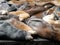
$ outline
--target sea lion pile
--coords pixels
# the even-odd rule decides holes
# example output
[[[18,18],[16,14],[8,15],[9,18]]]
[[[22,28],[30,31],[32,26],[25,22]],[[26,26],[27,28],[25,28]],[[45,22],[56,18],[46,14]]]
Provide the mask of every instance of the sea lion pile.
[[[21,40],[32,40],[36,37],[33,35],[38,35],[40,39],[40,37],[41,37],[45,39],[51,39],[49,40],[53,39],[52,40],[60,41],[60,6],[57,2],[56,0],[51,1],[53,0],[51,0],[47,1],[49,0],[43,1],[45,0],[1,0],[0,3],[0,40],[1,38],[4,39]]]

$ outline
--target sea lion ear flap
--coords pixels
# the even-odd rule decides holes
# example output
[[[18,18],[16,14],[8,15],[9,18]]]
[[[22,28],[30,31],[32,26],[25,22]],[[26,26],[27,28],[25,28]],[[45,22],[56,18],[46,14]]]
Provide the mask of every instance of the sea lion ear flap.
[[[47,3],[42,6],[46,8],[50,8],[56,5],[52,3]]]

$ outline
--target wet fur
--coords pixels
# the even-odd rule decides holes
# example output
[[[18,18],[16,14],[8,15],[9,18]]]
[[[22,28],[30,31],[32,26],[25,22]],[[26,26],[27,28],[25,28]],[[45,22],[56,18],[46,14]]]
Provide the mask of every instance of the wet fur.
[[[38,35],[42,37],[50,39],[50,37],[51,39],[54,34],[54,32],[51,25],[50,25],[46,22],[43,20],[39,19],[35,17],[36,18],[31,18],[29,19],[27,24],[33,29],[36,31],[37,31]],[[34,22],[36,23],[33,23]]]
[[[49,23],[44,21],[44,20],[34,17],[33,17],[29,18],[29,19],[26,23],[33,29],[37,31],[38,35],[44,38],[51,39],[53,39],[57,41],[60,41],[60,20],[54,21],[53,19],[52,21],[49,25]],[[54,23],[57,22],[59,23]],[[53,23],[52,24],[52,22],[53,22]]]
[[[22,22],[16,21],[18,20],[13,19],[10,23],[18,29],[21,29],[22,31],[26,31],[27,33],[26,39],[32,39],[34,38],[30,35],[35,34],[36,34],[36,30],[35,32],[31,27],[27,25]]]

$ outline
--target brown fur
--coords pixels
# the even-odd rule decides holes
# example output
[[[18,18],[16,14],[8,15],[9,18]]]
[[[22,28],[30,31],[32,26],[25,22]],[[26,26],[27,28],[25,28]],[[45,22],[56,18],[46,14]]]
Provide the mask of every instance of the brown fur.
[[[34,0],[12,0],[8,1],[11,3],[11,2],[15,4],[20,5],[26,3],[27,3],[31,6],[34,6]]]
[[[28,31],[33,29],[31,28],[27,25],[22,22],[16,21],[18,20],[14,20],[10,23],[19,29],[21,29],[25,31]]]
[[[43,12],[40,12],[34,15],[36,18],[42,19],[43,18],[43,14],[42,16]]]
[[[55,36],[54,34],[54,39],[60,41],[60,24],[53,24],[54,30]]]
[[[9,12],[9,14],[13,14],[14,15],[19,16],[19,20],[22,21],[24,19],[29,17],[30,15],[27,13],[23,11],[15,11],[13,12]]]
[[[20,5],[26,2],[26,0],[10,0],[9,3],[11,3],[11,2],[15,4]]]
[[[39,22],[33,23],[32,22],[34,21],[30,21],[30,24],[28,23],[29,26],[33,28],[32,29],[36,30],[39,36],[46,38],[50,38],[48,39],[52,38],[52,37],[54,34],[54,32],[50,25],[42,20],[42,22],[41,20],[39,24]],[[33,19],[32,18],[32,20],[33,20]],[[38,21],[39,21],[39,20],[38,19]]]
[[[60,20],[54,20],[50,19],[50,21],[46,23],[50,23],[48,24],[52,25],[54,30],[53,29],[54,35],[53,36],[54,40],[60,41]],[[46,33],[48,31],[47,29]],[[44,28],[44,30],[45,30],[45,29]]]
[[[19,21],[15,19],[13,19],[10,23],[18,29],[20,29],[29,33],[30,34],[36,34],[36,30],[35,32],[31,27],[27,25],[22,22]]]
[[[53,0],[10,0],[10,2],[14,2],[13,3],[18,5],[22,4],[27,3],[32,7],[33,6],[35,6],[35,4],[38,5],[42,5],[48,2],[51,2]]]

